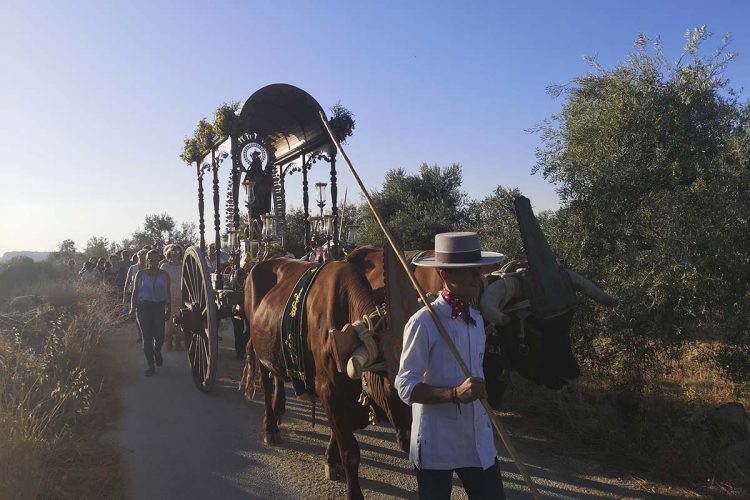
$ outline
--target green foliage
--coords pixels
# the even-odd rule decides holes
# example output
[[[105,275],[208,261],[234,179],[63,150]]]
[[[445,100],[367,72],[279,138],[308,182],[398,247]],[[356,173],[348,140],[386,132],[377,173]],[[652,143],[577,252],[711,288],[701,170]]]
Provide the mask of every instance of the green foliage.
[[[106,258],[110,255],[112,248],[112,243],[105,237],[100,237],[92,236],[87,242],[84,251],[84,255],[86,259],[91,257],[100,258]]]
[[[636,42],[636,52],[614,69],[604,69],[592,59],[593,71],[568,84],[550,89],[551,95],[563,98],[562,110],[538,127],[544,145],[538,149],[536,170],[556,184],[564,206],[555,217],[561,255],[587,276],[607,283],[608,289],[622,300],[616,314],[590,314],[579,324],[591,332],[605,330],[619,337],[622,352],[611,352],[595,361],[605,368],[614,356],[625,356],[635,381],[641,363],[648,363],[655,356],[649,339],[681,341],[704,327],[714,328],[741,351],[748,346],[750,264],[746,258],[750,244],[750,192],[744,171],[750,151],[750,113],[722,75],[733,55],[727,51],[726,37],[716,51],[703,57],[700,44],[710,36],[705,27],[688,32],[684,53],[674,65],[667,62],[658,39],[653,44],[643,35]]]
[[[194,223],[183,223],[178,227],[174,219],[166,213],[161,214],[150,214],[145,217],[142,230],[135,231],[131,237],[123,242],[123,247],[135,250],[142,248],[147,245],[160,249],[170,243],[178,243],[184,248],[193,245],[196,239],[196,227]]]
[[[238,133],[239,121],[237,114],[240,104],[236,101],[229,103],[223,103],[214,113],[214,128],[218,137],[225,137],[236,136]]]
[[[406,249],[425,249],[434,247],[434,235],[441,232],[459,230],[464,222],[466,195],[461,189],[462,177],[460,164],[455,164],[444,168],[423,164],[418,175],[408,174],[402,169],[388,170],[382,189],[372,192],[372,198],[384,221],[400,240]],[[362,213],[362,226],[358,243],[382,246],[384,237],[369,209],[365,206]]]
[[[286,224],[285,243],[288,251],[301,258],[306,252],[306,246],[304,240],[304,213],[302,208],[294,208],[286,212]]]
[[[66,275],[62,266],[55,262],[49,260],[41,262],[35,262],[30,258],[22,256],[18,256],[5,263],[0,263],[0,304],[8,301],[32,287],[41,283],[58,279]]]
[[[352,136],[355,125],[354,114],[350,111],[339,102],[330,108],[330,110],[332,117],[329,121],[330,126],[337,138],[341,143],[345,144],[348,137]]]
[[[53,253],[49,255],[48,260],[65,264],[69,259],[76,259],[78,255],[77,249],[74,241],[70,239],[66,239],[58,244],[58,251]]]
[[[25,313],[8,313],[0,316],[0,472],[0,498],[77,498],[114,497],[117,490],[116,459],[100,467],[96,464],[112,456],[107,447],[97,445],[103,432],[102,415],[91,415],[112,402],[114,396],[101,390],[111,378],[104,378],[101,368],[106,353],[100,350],[100,337],[115,326],[122,306],[110,297],[106,286],[76,286],[70,282],[50,282],[47,277],[46,290],[41,294],[51,301]],[[22,294],[40,293],[35,286],[19,289]],[[67,297],[67,304],[54,304],[52,297]],[[36,269],[44,268],[46,263],[36,263]]]
[[[467,214],[466,231],[474,231],[479,234],[483,249],[504,253],[511,258],[520,254],[523,246],[515,216],[513,205],[513,199],[521,194],[517,187],[510,189],[499,185],[492,194],[480,200],[471,200],[467,206]]]
[[[286,213],[286,244],[287,250],[296,256],[301,257],[306,254],[306,246],[304,240],[304,213],[302,208],[293,208]],[[362,208],[348,201],[346,205],[338,207],[340,217],[343,216],[343,224],[347,226],[361,224],[361,217],[360,215]],[[342,228],[342,237],[344,237]]]
[[[341,239],[345,241],[348,236],[347,232],[349,228],[355,228],[352,235],[356,236],[356,230],[362,227],[364,210],[366,210],[368,214],[370,209],[365,206],[361,206],[354,203],[351,197],[348,197],[345,205],[341,204],[338,208],[340,219],[340,229]],[[357,243],[356,238],[355,241],[347,242],[353,244]]]
[[[200,151],[203,152],[209,151],[214,148],[215,143],[218,137],[215,127],[206,119],[204,118],[199,121],[196,129],[194,133],[194,138]]]
[[[183,161],[189,165],[200,161],[202,157],[200,149],[198,142],[195,138],[185,138],[184,143],[184,147],[183,151],[180,155],[180,157]]]

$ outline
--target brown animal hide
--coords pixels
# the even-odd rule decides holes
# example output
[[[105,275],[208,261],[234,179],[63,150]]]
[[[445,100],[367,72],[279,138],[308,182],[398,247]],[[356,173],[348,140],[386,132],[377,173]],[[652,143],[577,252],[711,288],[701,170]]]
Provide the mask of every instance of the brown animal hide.
[[[361,270],[366,276],[373,290],[376,303],[383,303],[385,299],[384,284],[385,275],[384,272],[384,264],[383,249],[366,246],[357,248],[347,256],[346,261],[351,263]],[[425,292],[431,293],[435,294],[441,290],[443,285],[441,280],[435,269],[415,266],[413,271],[418,282]],[[405,256],[408,258],[420,252],[419,250],[405,251]],[[434,256],[434,251],[430,250],[425,253],[424,256]]]
[[[326,413],[332,432],[326,455],[327,471],[343,467],[350,497],[362,497],[358,481],[359,448],[352,431],[365,427],[368,423],[369,408],[360,405],[358,401],[362,388],[361,382],[338,372],[334,358],[331,331],[340,330],[348,323],[353,323],[376,309],[372,288],[360,270],[347,262],[332,262],[321,270],[308,293],[305,328],[308,351],[305,366],[313,367],[316,393]],[[258,368],[266,406],[264,420],[265,439],[268,444],[279,444],[278,416],[274,411],[282,404],[272,399],[274,379],[287,378],[280,342],[282,317],[290,293],[302,274],[313,264],[284,258],[279,258],[259,263],[252,270],[245,289],[245,310],[251,329],[245,380],[252,381]],[[382,406],[397,431],[400,446],[407,442],[411,421],[411,413],[390,385],[374,372],[370,377],[374,402]]]
[[[346,261],[351,263],[360,269],[366,276],[375,294],[376,303],[383,303],[385,297],[384,292],[384,268],[383,249],[367,246],[363,246],[356,249],[347,256]],[[435,268],[412,266],[415,277],[424,292],[437,295],[444,286]],[[488,266],[480,267],[480,272],[484,275],[500,269],[501,263]],[[407,259],[421,252],[420,250],[408,250],[403,253]],[[428,250],[424,252],[424,257],[434,256],[434,250]]]

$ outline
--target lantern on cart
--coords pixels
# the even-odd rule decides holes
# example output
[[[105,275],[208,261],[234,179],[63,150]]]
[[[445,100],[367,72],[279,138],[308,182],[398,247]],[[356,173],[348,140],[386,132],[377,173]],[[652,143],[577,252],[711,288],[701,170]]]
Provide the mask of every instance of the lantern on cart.
[[[323,212],[326,202],[326,191],[327,183],[323,182],[318,182],[314,184],[317,191],[317,204],[320,209],[320,213],[321,219],[323,216]]]
[[[270,214],[266,214],[261,216],[263,223],[263,231],[262,236],[265,241],[271,241],[276,239],[276,217]]]
[[[243,232],[239,230],[227,230],[227,240],[229,249],[233,252],[237,250],[239,247],[240,234]]]

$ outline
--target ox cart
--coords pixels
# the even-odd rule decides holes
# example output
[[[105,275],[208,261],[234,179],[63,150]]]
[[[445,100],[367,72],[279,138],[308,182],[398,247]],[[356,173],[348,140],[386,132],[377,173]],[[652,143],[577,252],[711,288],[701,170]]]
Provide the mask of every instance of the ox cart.
[[[266,443],[279,444],[276,410],[283,414],[283,399],[271,398],[271,375],[280,389],[283,370],[272,364],[291,366],[272,346],[290,344],[280,338],[287,329],[287,319],[317,314],[312,320],[317,333],[317,357],[319,391],[311,385],[301,389],[320,393],[330,424],[357,411],[355,389],[366,392],[365,372],[381,382],[380,387],[391,388],[401,349],[400,333],[408,317],[418,308],[417,296],[428,310],[463,374],[469,378],[469,370],[423,290],[426,280],[419,280],[393,236],[386,227],[339,141],[350,134],[352,124],[329,122],[319,104],[308,93],[287,84],[274,84],[256,91],[238,110],[226,109],[216,118],[223,125],[219,134],[204,133],[200,150],[188,156],[197,173],[200,244],[186,250],[182,270],[182,303],[177,319],[183,328],[192,375],[199,390],[211,391],[217,372],[219,320],[231,317],[237,339],[245,332],[245,283],[249,270],[248,302],[256,332],[252,349],[248,349],[248,385],[254,385],[253,367],[256,354],[266,403]],[[499,276],[487,276],[487,287],[479,302],[483,318],[490,320],[484,360],[488,392],[497,378],[499,395],[505,386],[492,369],[509,366],[525,376],[556,390],[566,378],[575,378],[579,373],[570,345],[570,324],[578,290],[606,306],[617,302],[586,279],[559,266],[533,214],[529,200],[519,196],[514,205],[529,264]],[[308,175],[315,163],[328,163],[331,204],[324,235],[329,259],[342,258],[336,170],[337,151],[355,179],[389,245],[370,256],[368,265],[357,266],[354,252],[346,264],[335,263],[326,270],[332,278],[317,288],[322,298],[305,305],[306,290],[291,287],[308,275],[312,281],[322,266],[306,265],[283,259],[263,262],[279,251],[284,255],[290,243],[287,229],[285,185],[287,177],[299,171],[302,179],[303,229],[302,241],[306,253],[313,233]],[[327,470],[345,464],[349,494],[359,492],[356,461],[341,461],[342,454],[359,453],[355,446],[345,449],[354,438],[334,425],[327,453]],[[207,172],[213,173],[214,249],[211,261],[206,255],[203,178]],[[227,157],[231,166],[227,193],[226,224],[228,266],[223,267],[218,170]],[[535,497],[540,496],[489,403],[481,399],[481,404]],[[314,305],[343,303],[341,297],[371,297],[371,302],[359,300],[357,313],[365,316],[353,317],[355,299],[339,312],[331,307],[322,311]],[[383,283],[385,308],[382,313],[375,303],[376,274]],[[380,406],[405,407],[397,396],[386,393]],[[305,342],[295,341],[289,350],[298,353],[297,359],[315,355],[294,350]],[[239,203],[242,188],[246,211],[243,224]],[[321,331],[330,335],[331,353],[322,339]],[[325,371],[333,356],[336,362],[336,373]],[[320,220],[325,217],[319,195]],[[317,183],[315,188],[324,189],[329,183]],[[495,326],[506,333],[493,335]],[[403,448],[408,440],[398,438]],[[379,344],[372,339],[377,331]],[[312,330],[304,325],[296,330]]]
[[[246,336],[243,299],[245,277],[254,265],[272,255],[285,254],[289,246],[287,230],[285,185],[288,177],[296,172],[301,175],[304,235],[302,244],[307,251],[313,235],[316,241],[326,240],[327,257],[335,259],[341,256],[340,221],[337,195],[336,147],[320,120],[321,106],[303,90],[287,84],[273,84],[256,91],[237,109],[226,107],[221,115],[217,111],[217,123],[221,121],[221,131],[203,133],[203,142],[192,144],[196,151],[184,159],[195,166],[198,185],[199,245],[190,247],[185,251],[182,268],[182,306],[175,319],[183,329],[187,354],[196,386],[203,392],[210,391],[216,379],[220,320],[229,318],[233,324],[238,354]],[[212,173],[213,215],[214,230],[211,259],[207,253],[204,190],[204,176]],[[311,216],[308,174],[315,164],[327,164],[330,169],[324,173],[329,181],[316,183],[320,215]],[[225,221],[226,248],[222,250],[222,233],[220,209],[219,171],[227,162],[230,166],[226,194]],[[326,187],[330,188],[330,213],[323,214]],[[343,122],[342,138],[351,132]],[[240,206],[240,198],[244,198],[244,211]]]

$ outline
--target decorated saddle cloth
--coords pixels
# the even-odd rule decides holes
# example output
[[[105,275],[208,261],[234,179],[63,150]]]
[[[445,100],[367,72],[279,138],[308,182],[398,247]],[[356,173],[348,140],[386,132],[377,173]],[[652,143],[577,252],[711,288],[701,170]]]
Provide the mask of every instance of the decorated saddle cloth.
[[[306,340],[307,334],[305,327],[306,312],[305,303],[310,290],[320,271],[326,263],[313,265],[302,275],[294,287],[286,305],[282,321],[281,336],[282,350],[287,372],[292,381],[297,396],[307,393],[314,393],[314,383],[312,370],[305,366],[305,360],[308,349]]]

